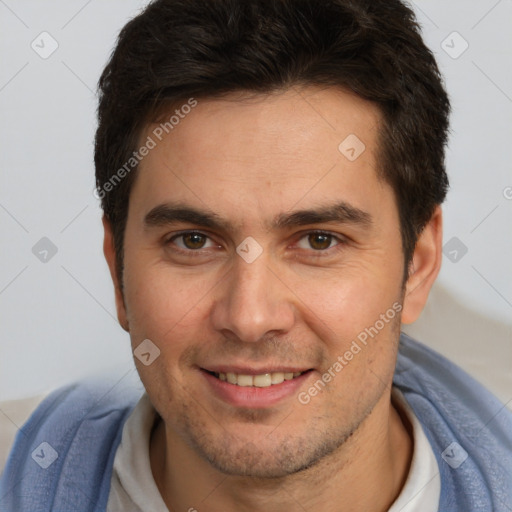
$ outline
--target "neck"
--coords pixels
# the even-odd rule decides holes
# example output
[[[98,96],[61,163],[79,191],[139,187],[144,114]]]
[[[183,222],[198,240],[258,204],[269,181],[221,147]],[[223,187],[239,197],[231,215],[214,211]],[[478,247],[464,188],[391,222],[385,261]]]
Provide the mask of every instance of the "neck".
[[[263,510],[267,512],[279,512],[288,506],[292,509],[297,509],[297,502],[306,510],[320,508],[327,512],[338,510],[342,502],[344,512],[366,510],[387,511],[399,494],[405,482],[409,470],[413,446],[410,425],[391,402],[389,394],[385,394],[355,433],[337,450],[308,469],[299,473],[276,479],[264,479],[226,475],[216,470],[161,422],[155,427],[150,444],[150,456],[153,475],[160,492],[169,510],[206,510],[210,512],[233,512]]]

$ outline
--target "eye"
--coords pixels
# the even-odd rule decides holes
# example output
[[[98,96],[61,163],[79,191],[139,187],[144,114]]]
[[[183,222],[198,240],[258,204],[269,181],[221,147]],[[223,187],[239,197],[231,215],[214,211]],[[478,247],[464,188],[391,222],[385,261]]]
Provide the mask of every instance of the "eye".
[[[341,240],[333,235],[329,233],[323,232],[312,232],[302,237],[297,244],[299,248],[308,250],[312,249],[316,251],[324,251],[340,244]]]
[[[168,243],[173,243],[181,249],[186,250],[192,251],[209,248],[216,246],[210,238],[202,233],[198,232],[186,232],[175,236],[170,239]]]

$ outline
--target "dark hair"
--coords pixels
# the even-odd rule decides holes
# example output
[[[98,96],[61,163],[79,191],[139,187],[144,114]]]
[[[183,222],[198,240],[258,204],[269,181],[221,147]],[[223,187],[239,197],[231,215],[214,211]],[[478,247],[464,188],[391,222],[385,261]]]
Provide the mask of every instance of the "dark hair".
[[[136,173],[136,161],[128,172],[120,173],[120,169],[132,158],[141,131],[157,112],[191,98],[210,98],[233,92],[271,93],[296,85],[338,86],[376,104],[382,113],[377,160],[380,174],[394,189],[399,214],[406,273],[418,236],[447,193],[448,181],[444,166],[444,151],[447,140],[450,105],[435,59],[422,40],[418,24],[411,9],[398,0],[156,0],[122,29],[115,49],[99,81],[98,127],[95,142],[96,184],[106,218],[112,226],[119,278],[122,284],[123,244],[130,192]]]

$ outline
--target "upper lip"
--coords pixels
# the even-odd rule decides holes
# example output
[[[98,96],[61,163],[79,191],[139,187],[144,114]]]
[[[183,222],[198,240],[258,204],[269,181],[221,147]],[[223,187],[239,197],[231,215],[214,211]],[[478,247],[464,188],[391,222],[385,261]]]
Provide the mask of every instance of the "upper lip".
[[[310,367],[287,366],[269,365],[259,368],[234,365],[210,365],[207,367],[200,367],[204,370],[215,373],[231,373],[247,375],[257,375],[282,372],[283,373],[289,373],[304,372],[310,370]]]

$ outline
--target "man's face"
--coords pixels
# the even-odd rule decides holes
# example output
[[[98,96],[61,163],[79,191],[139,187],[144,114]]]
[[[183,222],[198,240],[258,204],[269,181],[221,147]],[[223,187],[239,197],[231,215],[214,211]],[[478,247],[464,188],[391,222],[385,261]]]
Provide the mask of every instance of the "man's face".
[[[124,308],[134,350],[146,338],[159,348],[161,354],[148,366],[135,359],[140,375],[152,402],[165,422],[167,437],[185,445],[197,455],[225,473],[258,476],[282,476],[302,469],[341,446],[375,410],[387,401],[395,363],[400,320],[389,312],[402,300],[403,258],[397,209],[392,188],[377,177],[375,156],[379,115],[375,107],[353,95],[330,89],[304,88],[269,96],[202,101],[160,142],[153,133],[157,125],[149,126],[140,139],[142,145],[150,135],[157,144],[142,161],[131,195],[125,236]],[[325,378],[315,392],[307,392],[330,369],[331,379]],[[286,372],[302,375],[279,383]],[[228,377],[237,385],[220,379],[227,373],[239,374]],[[360,341],[367,334],[366,346]]]

